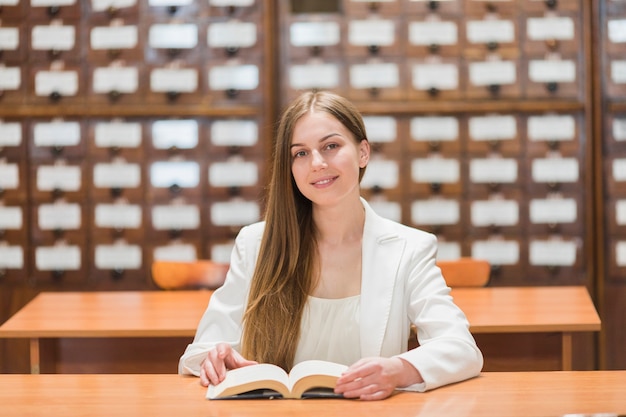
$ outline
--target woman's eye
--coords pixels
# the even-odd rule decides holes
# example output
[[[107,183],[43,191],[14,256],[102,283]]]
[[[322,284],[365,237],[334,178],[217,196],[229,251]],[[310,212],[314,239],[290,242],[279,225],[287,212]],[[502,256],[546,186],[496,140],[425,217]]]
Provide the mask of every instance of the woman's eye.
[[[330,150],[330,149],[334,149],[338,147],[338,144],[334,143],[330,143],[332,144],[328,144],[326,148]]]
[[[304,151],[299,151],[294,154],[294,158],[302,157],[306,155],[306,152]]]

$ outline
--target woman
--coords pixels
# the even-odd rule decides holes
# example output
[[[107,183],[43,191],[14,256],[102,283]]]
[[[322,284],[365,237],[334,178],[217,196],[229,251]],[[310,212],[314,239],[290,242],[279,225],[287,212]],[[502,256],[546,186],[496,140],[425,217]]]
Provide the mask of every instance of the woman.
[[[302,94],[286,109],[279,123],[265,217],[265,221],[242,228],[236,240],[226,281],[213,295],[192,342],[180,359],[179,373],[200,375],[203,385],[218,384],[225,376],[226,370],[261,362],[270,362],[289,370],[294,364],[307,359],[322,359],[351,365],[339,379],[335,391],[347,397],[374,400],[386,398],[396,389],[423,391],[479,375],[484,361],[469,331],[466,317],[455,305],[435,260],[437,247],[435,236],[382,218],[376,214],[360,196],[359,184],[370,157],[370,149],[361,115],[350,102],[334,94],[319,92]],[[407,352],[410,324],[416,324],[420,346]]]

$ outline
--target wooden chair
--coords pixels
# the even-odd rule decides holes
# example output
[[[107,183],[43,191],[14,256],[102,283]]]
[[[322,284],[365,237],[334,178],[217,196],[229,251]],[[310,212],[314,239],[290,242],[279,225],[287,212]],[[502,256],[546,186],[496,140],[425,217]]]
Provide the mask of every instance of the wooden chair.
[[[436,262],[441,271],[444,278],[449,287],[482,287],[487,285],[489,281],[491,268],[488,261],[466,257],[453,260],[440,260]],[[415,326],[411,325],[409,340],[409,349],[415,348],[419,345],[417,339],[417,334]]]
[[[152,263],[151,269],[152,279],[156,286],[165,290],[188,289],[202,289],[200,288],[214,289],[220,287],[224,282],[229,265],[225,263],[220,263],[209,260],[200,260],[188,262],[176,261],[167,261],[157,260]]]
[[[457,287],[482,287],[487,285],[489,281],[491,268],[489,262],[485,260],[477,259],[467,257],[463,257],[455,260],[443,260],[437,261],[437,265],[440,268],[448,286],[452,288]]]

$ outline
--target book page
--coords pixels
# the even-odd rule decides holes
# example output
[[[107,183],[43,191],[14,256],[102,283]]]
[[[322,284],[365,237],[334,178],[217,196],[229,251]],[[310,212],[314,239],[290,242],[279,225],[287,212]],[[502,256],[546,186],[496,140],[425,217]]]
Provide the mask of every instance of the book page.
[[[321,387],[334,388],[339,377],[348,367],[344,365],[325,361],[315,360],[311,360],[298,363],[291,369],[289,378],[291,395],[296,398],[300,398],[305,391],[311,388],[319,388]]]
[[[256,365],[246,366],[228,371],[225,379],[218,386],[210,385],[207,391],[207,398],[211,399],[227,397],[244,392],[259,389],[270,389],[278,392],[286,398],[289,397],[288,388],[288,377],[285,371],[281,368],[272,364],[258,364]]]

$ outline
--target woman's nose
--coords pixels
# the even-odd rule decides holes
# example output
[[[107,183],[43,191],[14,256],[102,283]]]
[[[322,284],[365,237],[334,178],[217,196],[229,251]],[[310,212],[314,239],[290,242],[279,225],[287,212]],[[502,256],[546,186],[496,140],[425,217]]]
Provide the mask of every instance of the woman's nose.
[[[322,168],[326,166],[326,162],[324,158],[321,154],[321,153],[317,151],[313,151],[312,154],[312,159],[311,163],[313,168],[316,169]]]

